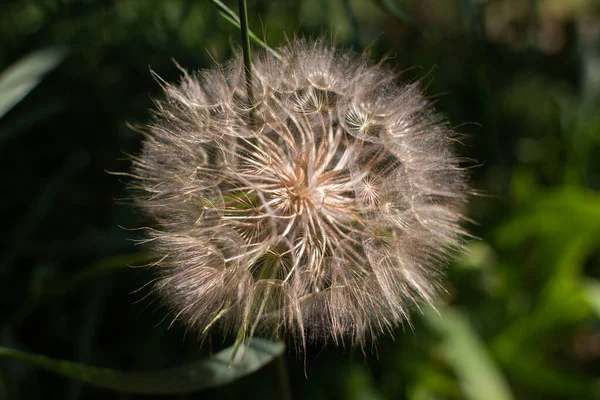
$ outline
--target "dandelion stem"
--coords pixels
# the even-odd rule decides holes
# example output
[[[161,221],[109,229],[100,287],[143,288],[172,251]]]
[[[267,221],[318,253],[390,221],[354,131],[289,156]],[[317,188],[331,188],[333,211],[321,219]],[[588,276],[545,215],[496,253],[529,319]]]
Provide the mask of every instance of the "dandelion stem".
[[[253,128],[255,126],[254,103],[254,96],[252,82],[252,70],[251,53],[249,35],[248,16],[246,0],[239,0],[239,10],[240,26],[242,45],[243,58],[244,62],[247,94],[247,100],[249,107],[250,119],[250,123]]]
[[[280,398],[283,400],[292,400],[292,397],[290,385],[290,379],[285,354],[281,354],[278,358],[277,365],[280,383],[280,391],[281,389]]]
[[[239,29],[241,29],[240,22],[240,18],[230,9],[223,3],[219,0],[211,0],[212,3],[218,8],[220,15],[230,23]],[[282,60],[281,55],[276,51],[267,45],[267,43],[262,40],[255,34],[250,30],[248,30],[249,38],[256,44],[262,47],[268,51],[274,58],[280,61]]]
[[[281,391],[280,395],[280,399],[285,400],[292,400],[292,391],[290,387],[290,375],[288,371],[287,365],[287,361],[285,358],[285,354],[281,354],[277,359],[277,369],[279,373],[279,388]]]

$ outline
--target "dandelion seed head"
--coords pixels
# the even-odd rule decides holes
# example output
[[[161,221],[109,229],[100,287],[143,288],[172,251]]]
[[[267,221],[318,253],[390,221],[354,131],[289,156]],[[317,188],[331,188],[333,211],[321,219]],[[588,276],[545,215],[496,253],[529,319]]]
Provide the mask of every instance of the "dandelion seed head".
[[[204,333],[216,326],[249,339],[255,332],[296,338],[301,349],[308,341],[330,339],[361,345],[409,320],[410,306],[432,301],[440,285],[441,268],[451,249],[461,247],[464,232],[460,226],[467,190],[465,174],[452,150],[453,131],[425,100],[416,84],[399,86],[396,74],[386,68],[370,65],[366,58],[316,42],[300,41],[280,50],[282,61],[265,54],[253,61],[255,102],[248,105],[242,60],[194,74],[184,72],[179,86],[161,82],[166,98],[157,102],[154,120],[148,125],[141,155],[133,160],[138,205],[156,221],[156,229],[149,230],[150,246],[161,259],[154,268],[160,273],[156,287],[178,319]]]

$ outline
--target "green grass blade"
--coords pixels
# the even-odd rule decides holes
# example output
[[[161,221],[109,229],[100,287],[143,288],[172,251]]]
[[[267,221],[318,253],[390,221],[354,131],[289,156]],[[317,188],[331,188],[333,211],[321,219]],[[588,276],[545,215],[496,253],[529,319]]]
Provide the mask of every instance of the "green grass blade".
[[[38,50],[26,56],[5,70],[0,76],[0,119],[25,97],[42,80],[43,76],[56,67],[64,58],[67,52],[62,48],[52,47]]]
[[[224,385],[256,371],[283,353],[285,347],[282,343],[267,341],[263,339],[255,338],[251,344],[242,348],[231,367],[229,365],[232,357],[233,347],[229,347],[208,358],[188,365],[157,371],[125,371],[94,367],[83,364],[60,359],[51,358],[41,355],[24,352],[18,350],[0,347],[0,358],[10,358],[19,360],[69,378],[77,379],[95,386],[126,393],[149,394],[183,394]]]
[[[76,290],[87,283],[102,276],[110,274],[120,270],[126,271],[129,265],[133,265],[150,261],[151,256],[144,251],[140,252],[115,256],[106,258],[83,268],[79,271],[70,276],[43,288],[42,292],[31,298],[25,300],[19,308],[8,318],[0,323],[5,327],[9,327],[17,325],[27,318],[39,306],[55,300]]]
[[[426,322],[442,335],[441,349],[442,355],[453,368],[460,380],[466,398],[474,400],[484,399],[489,400],[511,400],[513,397],[504,378],[494,363],[490,358],[484,344],[473,329],[465,315],[458,310],[443,308],[440,316],[432,311],[425,312]]]

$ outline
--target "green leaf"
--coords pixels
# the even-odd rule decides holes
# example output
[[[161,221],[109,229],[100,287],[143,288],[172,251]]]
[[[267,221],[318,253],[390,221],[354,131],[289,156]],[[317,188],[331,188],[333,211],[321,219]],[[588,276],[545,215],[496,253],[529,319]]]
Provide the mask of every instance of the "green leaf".
[[[545,333],[564,329],[586,320],[591,312],[581,288],[581,278],[586,261],[600,248],[600,196],[596,193],[578,188],[565,186],[549,191],[540,192],[539,198],[535,198],[517,215],[511,218],[497,230],[496,240],[500,248],[526,248],[529,255],[527,262],[527,269],[531,275],[535,271],[536,278],[535,287],[528,287],[532,302],[532,306],[518,318],[513,317],[492,342],[492,347],[498,356],[506,357],[510,355],[517,359],[521,356],[523,348],[537,347],[545,342],[539,340]],[[515,264],[522,261],[514,259]]]
[[[231,367],[229,365],[232,357],[233,347],[229,347],[208,358],[188,365],[157,371],[125,371],[94,367],[83,364],[60,359],[56,359],[8,348],[0,347],[0,357],[17,359],[66,377],[83,381],[96,386],[121,392],[143,394],[182,394],[224,385],[256,371],[283,353],[285,346],[279,342],[272,342],[254,337],[250,345],[242,345]]]
[[[43,76],[53,69],[63,60],[67,53],[64,48],[54,47],[37,50],[26,56],[11,66],[0,75],[0,119],[30,92],[42,80]]]
[[[520,245],[532,236],[543,239],[551,239],[559,235],[567,237],[582,230],[600,229],[600,193],[576,187],[563,186],[541,192],[529,200],[528,204],[523,204],[520,208],[520,212],[510,218],[495,231],[495,241],[502,249]]]
[[[465,315],[460,311],[449,308],[442,308],[440,316],[430,309],[425,314],[426,322],[443,336],[441,347],[442,356],[450,364],[461,381],[461,385],[466,398],[474,400],[484,399],[489,400],[509,400],[513,398],[508,386],[494,362],[489,356],[484,344],[473,329]]]

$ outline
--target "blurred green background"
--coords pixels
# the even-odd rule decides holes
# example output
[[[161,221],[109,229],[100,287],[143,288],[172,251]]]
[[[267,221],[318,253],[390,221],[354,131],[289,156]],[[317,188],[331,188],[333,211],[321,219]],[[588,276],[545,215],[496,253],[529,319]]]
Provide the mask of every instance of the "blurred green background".
[[[483,194],[473,198],[467,215],[475,221],[467,227],[477,237],[448,269],[447,293],[440,302],[439,312],[414,310],[413,325],[365,350],[329,346],[310,348],[305,358],[286,353],[287,379],[278,361],[231,384],[186,395],[160,397],[124,394],[70,380],[17,361],[0,358],[0,399],[34,399],[283,398],[291,392],[295,399],[492,399],[600,399],[600,2],[595,0],[248,0],[251,28],[274,48],[295,35],[325,36],[336,43],[359,51],[368,47],[375,62],[385,55],[406,81],[423,80],[423,87],[459,132],[468,136],[457,149],[460,155],[471,159],[473,187]],[[128,197],[123,181],[105,171],[127,171],[130,165],[123,153],[137,154],[142,138],[125,125],[148,120],[153,97],[160,97],[160,87],[149,74],[149,66],[167,81],[177,81],[179,73],[171,58],[189,70],[203,68],[230,58],[239,42],[239,31],[222,17],[210,0],[3,0],[0,4],[0,208],[4,226],[0,252],[0,346],[126,371],[159,369],[197,360],[232,341],[214,337],[201,348],[196,334],[175,323],[142,286],[153,278],[150,271],[126,266],[143,264],[148,257],[130,239],[140,238],[140,232],[123,230],[145,223],[122,198]],[[227,0],[223,2],[237,12],[237,1]]]

